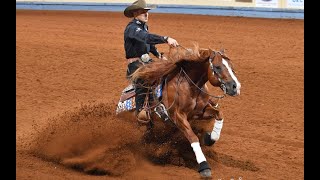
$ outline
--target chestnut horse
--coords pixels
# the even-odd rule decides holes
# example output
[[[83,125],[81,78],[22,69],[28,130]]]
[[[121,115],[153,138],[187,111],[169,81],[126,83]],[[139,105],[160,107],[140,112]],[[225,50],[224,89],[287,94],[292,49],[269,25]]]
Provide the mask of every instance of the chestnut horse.
[[[210,49],[201,49],[197,46],[189,49],[180,46],[175,48],[170,48],[167,61],[163,60],[159,60],[141,67],[130,77],[132,81],[140,78],[144,79],[146,84],[155,84],[159,83],[159,79],[165,78],[163,87],[163,91],[161,101],[165,106],[170,119],[189,141],[196,157],[196,160],[199,165],[198,171],[202,177],[211,177],[211,169],[201,149],[199,139],[192,129],[189,120],[197,118],[200,119],[206,118],[215,119],[214,126],[211,132],[206,132],[204,136],[204,144],[210,146],[219,139],[223,123],[223,116],[217,105],[211,98],[222,98],[226,94],[232,96],[236,96],[240,94],[240,84],[234,72],[230,60],[225,54],[223,50],[217,51]],[[220,87],[225,94],[221,97],[217,97],[208,93],[208,88],[206,84],[208,81],[215,87]]]

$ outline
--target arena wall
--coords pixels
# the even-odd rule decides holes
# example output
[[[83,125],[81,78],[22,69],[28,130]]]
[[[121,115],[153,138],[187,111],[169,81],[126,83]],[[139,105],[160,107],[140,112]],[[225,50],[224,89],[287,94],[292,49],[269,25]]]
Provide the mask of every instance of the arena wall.
[[[281,18],[304,19],[304,0],[198,0],[194,1],[186,0],[148,0],[147,3],[158,7],[152,12],[165,13],[197,14],[210,15],[235,16],[253,17],[274,18]],[[108,11],[123,11],[127,6],[133,2],[133,0],[35,0],[31,1],[25,0],[16,0],[16,9],[31,9],[54,10],[85,10]]]

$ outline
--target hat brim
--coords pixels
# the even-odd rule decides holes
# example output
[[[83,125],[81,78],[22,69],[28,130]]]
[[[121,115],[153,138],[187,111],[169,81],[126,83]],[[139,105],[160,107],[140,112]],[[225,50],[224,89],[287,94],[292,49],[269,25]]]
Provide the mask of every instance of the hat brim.
[[[136,5],[132,5],[128,7],[124,10],[124,15],[129,18],[135,17],[133,16],[133,12],[134,12],[141,9],[146,10],[148,10],[155,9],[150,7],[145,8],[141,8],[141,7]]]

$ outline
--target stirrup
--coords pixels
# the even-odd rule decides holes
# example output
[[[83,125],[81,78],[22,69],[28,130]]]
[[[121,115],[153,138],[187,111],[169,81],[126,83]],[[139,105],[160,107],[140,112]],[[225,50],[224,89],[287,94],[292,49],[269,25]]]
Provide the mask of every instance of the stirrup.
[[[154,108],[155,113],[162,119],[166,122],[168,120],[170,120],[170,118],[167,111],[165,107],[161,102],[159,105]]]

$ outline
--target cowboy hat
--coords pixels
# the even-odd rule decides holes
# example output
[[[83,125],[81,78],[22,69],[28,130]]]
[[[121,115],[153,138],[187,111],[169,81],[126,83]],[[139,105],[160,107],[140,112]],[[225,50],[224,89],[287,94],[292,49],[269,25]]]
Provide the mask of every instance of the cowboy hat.
[[[154,9],[154,7],[148,7],[146,4],[145,0],[138,0],[134,2],[133,3],[133,4],[127,7],[124,11],[124,15],[129,18],[133,17],[133,12],[137,10],[142,9],[147,10]]]

